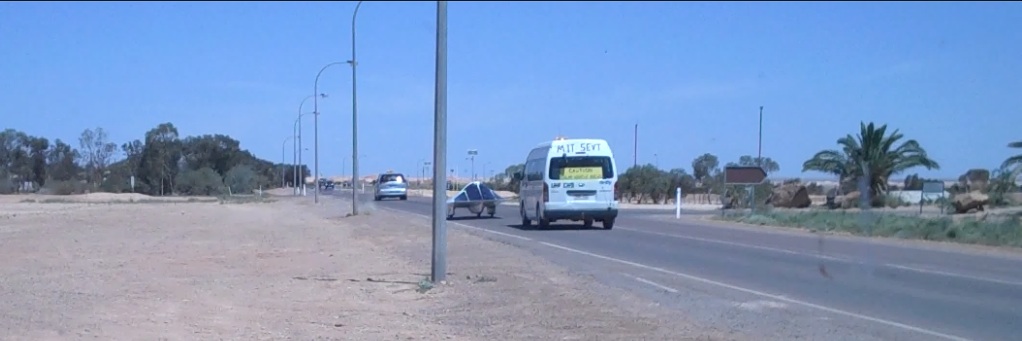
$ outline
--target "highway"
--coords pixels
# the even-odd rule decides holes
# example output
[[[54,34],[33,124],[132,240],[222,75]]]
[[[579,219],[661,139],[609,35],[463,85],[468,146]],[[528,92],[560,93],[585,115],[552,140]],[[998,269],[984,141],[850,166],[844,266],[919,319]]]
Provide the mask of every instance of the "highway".
[[[464,209],[447,225],[521,246],[562,265],[597,278],[602,282],[639,293],[660,304],[685,311],[700,321],[773,339],[936,340],[1018,340],[1022,327],[1022,256],[1005,252],[988,254],[874,241],[866,238],[828,236],[735,226],[693,219],[693,212],[679,220],[670,212],[622,210],[614,229],[582,229],[579,223],[555,224],[546,230],[521,229],[516,205],[500,205],[495,218],[477,218]],[[369,208],[409,213],[426,220],[431,211],[430,198],[410,197],[408,201],[387,200],[373,203],[371,195],[359,195]],[[350,191],[336,191],[337,198],[350,200]]]

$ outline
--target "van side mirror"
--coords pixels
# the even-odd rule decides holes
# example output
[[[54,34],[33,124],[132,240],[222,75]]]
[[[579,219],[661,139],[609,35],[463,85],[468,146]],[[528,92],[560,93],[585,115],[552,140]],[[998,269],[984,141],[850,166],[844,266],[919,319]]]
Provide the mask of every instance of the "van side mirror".
[[[513,179],[517,181],[521,181],[523,179],[523,175],[522,172],[515,172],[513,175]]]

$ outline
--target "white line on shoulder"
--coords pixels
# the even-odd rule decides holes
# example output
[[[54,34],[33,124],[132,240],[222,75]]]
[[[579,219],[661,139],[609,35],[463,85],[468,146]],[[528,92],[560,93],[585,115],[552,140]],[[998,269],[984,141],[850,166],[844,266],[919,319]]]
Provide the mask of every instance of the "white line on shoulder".
[[[964,341],[968,339],[927,329],[887,320],[828,307],[803,301],[733,285],[700,277],[624,260],[592,253],[546,242],[538,242],[541,244],[566,251],[623,264],[680,277],[694,281],[721,287],[733,290],[815,309],[877,323],[949,340]]]
[[[448,221],[448,224],[455,225],[465,228],[477,231],[483,232],[514,238],[521,240],[529,241],[533,240],[530,238],[516,235],[512,234],[495,231],[483,228],[476,227],[461,223]],[[386,210],[413,215],[428,219],[433,218],[430,216],[421,214],[398,210],[383,208]]]

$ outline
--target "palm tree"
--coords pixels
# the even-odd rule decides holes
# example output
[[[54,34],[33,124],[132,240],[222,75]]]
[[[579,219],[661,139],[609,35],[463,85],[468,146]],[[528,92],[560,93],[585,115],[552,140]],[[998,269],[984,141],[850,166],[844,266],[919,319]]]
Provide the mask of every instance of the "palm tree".
[[[1008,158],[1002,163],[1002,168],[1011,170],[1010,169],[1016,166],[1022,165],[1022,154],[1018,154],[1020,155],[1015,155]],[[1008,147],[1011,148],[1022,149],[1022,141],[1017,141],[1008,144]]]
[[[895,129],[890,135],[886,134],[887,125],[876,127],[872,122],[867,125],[860,122],[860,133],[856,136],[848,135],[836,141],[843,150],[822,150],[803,163],[803,172],[816,171],[838,175],[842,181],[861,178],[864,170],[868,168],[870,175],[869,181],[873,197],[887,190],[887,183],[890,176],[918,166],[930,169],[939,169],[939,164],[928,157],[926,152],[917,141],[911,139],[902,141],[904,135]]]

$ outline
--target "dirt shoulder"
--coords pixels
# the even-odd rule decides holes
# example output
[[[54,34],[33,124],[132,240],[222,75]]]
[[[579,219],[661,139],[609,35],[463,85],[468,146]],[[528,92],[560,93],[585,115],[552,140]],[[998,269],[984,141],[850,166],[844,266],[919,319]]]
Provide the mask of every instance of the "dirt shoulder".
[[[694,326],[684,316],[624,291],[602,285],[593,279],[577,275],[521,248],[473,235],[451,226],[448,237],[448,255],[449,283],[434,290],[436,303],[423,311],[437,323],[462,326],[461,333],[471,339],[528,340],[663,340],[698,339],[705,340],[742,339],[738,336]],[[430,261],[431,237],[429,220],[394,211],[377,211],[372,213],[373,227],[355,230],[357,238],[368,240],[407,260],[424,274],[428,272]]]
[[[330,339],[353,340],[403,339],[525,340],[542,339],[732,339],[736,337],[695,327],[680,317],[622,292],[617,292],[574,275],[520,249],[454,230],[450,231],[449,284],[422,291],[429,267],[429,231],[424,220],[379,212],[366,216],[342,218],[336,201],[328,200],[316,207],[306,200],[282,198],[272,203],[226,204],[200,202],[108,204],[2,202],[0,209],[0,326],[6,340],[99,339]]]

